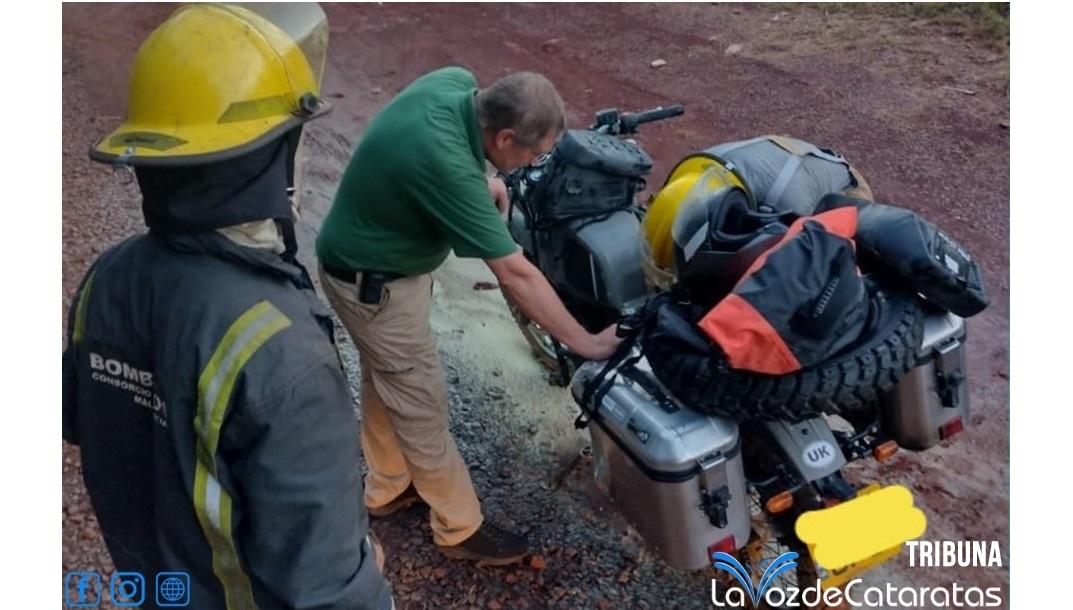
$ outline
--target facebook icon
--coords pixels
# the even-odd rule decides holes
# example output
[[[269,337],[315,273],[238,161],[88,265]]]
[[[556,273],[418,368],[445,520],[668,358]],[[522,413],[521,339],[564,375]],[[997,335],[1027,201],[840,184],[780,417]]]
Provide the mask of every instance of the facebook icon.
[[[70,572],[65,575],[64,584],[64,596],[65,606],[69,608],[92,608],[99,607],[101,599],[101,579],[99,574],[95,572]]]

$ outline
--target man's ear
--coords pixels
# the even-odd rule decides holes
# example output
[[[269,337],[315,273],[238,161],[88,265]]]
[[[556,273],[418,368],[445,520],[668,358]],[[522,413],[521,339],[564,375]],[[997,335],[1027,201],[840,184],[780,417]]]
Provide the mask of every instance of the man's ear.
[[[513,144],[515,137],[515,133],[513,129],[506,128],[499,131],[495,134],[494,139],[497,150],[503,150],[507,148],[507,146]]]

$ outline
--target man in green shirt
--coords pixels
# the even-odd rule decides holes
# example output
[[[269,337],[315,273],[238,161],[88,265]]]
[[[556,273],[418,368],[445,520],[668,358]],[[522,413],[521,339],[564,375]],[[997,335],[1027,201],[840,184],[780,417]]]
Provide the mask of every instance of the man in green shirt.
[[[504,182],[485,177],[485,160],[502,172],[526,165],[551,149],[565,125],[563,103],[551,82],[534,73],[513,73],[480,90],[472,73],[453,66],[424,75],[401,92],[372,121],[349,163],[316,244],[321,280],[328,298],[360,349],[362,376],[362,439],[368,467],[364,499],[372,516],[384,516],[423,500],[429,504],[434,542],[448,556],[496,564],[518,562],[528,550],[528,542],[485,521],[467,469],[447,428],[447,387],[429,321],[432,285],[431,274],[453,250],[457,256],[482,258],[520,309],[573,351],[589,359],[606,359],[618,343],[612,326],[595,336],[586,331],[569,313],[541,273],[524,256],[511,237],[501,216],[508,203]]]

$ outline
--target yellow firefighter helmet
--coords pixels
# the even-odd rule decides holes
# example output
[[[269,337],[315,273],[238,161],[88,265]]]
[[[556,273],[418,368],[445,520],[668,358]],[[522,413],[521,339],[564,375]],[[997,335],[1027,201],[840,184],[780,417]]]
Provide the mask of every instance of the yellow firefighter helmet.
[[[122,125],[91,148],[90,156],[97,161],[135,165],[187,165],[214,162],[239,156],[279,137],[304,122],[326,113],[329,106],[320,100],[320,82],[326,57],[328,30],[325,14],[318,5],[288,3],[251,5],[199,4],[181,6],[144,41],[134,59],[129,87],[127,117]]]

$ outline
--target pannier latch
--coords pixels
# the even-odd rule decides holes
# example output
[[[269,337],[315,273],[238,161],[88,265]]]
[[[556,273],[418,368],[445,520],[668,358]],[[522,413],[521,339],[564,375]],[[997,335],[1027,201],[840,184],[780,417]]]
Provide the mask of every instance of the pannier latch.
[[[731,498],[731,494],[727,486],[723,486],[713,491],[703,494],[702,508],[712,525],[717,528],[725,528],[728,523],[728,516],[727,512]]]
[[[936,370],[937,392],[943,407],[952,408],[959,408],[960,389],[965,380],[965,376],[961,369],[960,354],[961,341],[954,339],[936,349]]]
[[[709,490],[707,478],[709,470],[716,466],[724,464],[726,460],[725,456],[720,453],[714,453],[705,456],[697,461],[702,470],[700,478],[702,502],[700,507],[714,527],[725,528],[728,523],[728,509],[732,494],[727,486],[723,485],[713,490]]]

